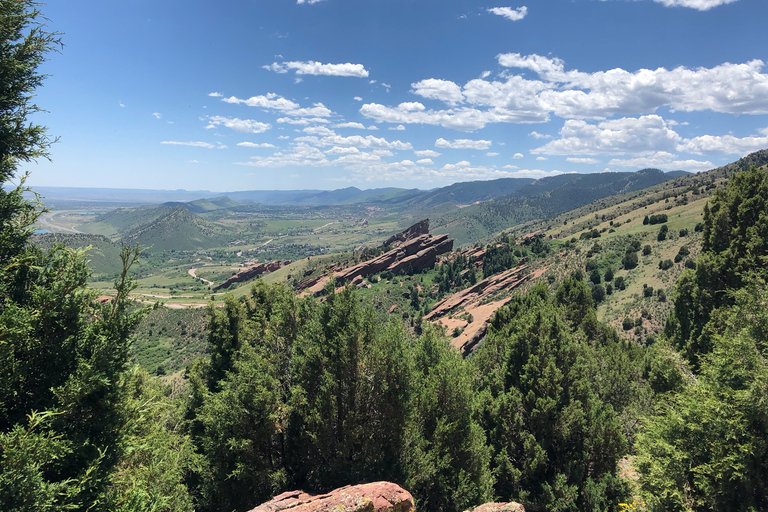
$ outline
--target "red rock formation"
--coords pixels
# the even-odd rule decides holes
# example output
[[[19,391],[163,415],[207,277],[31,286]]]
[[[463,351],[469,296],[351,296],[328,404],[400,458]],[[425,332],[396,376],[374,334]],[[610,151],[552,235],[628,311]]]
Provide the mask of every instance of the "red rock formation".
[[[274,261],[267,263],[259,263],[240,271],[239,272],[222,283],[214,287],[213,291],[228,287],[235,283],[245,282],[258,276],[264,273],[273,272],[291,263],[291,259],[284,261]]]
[[[401,232],[390,237],[383,245],[386,246],[401,243],[419,236],[429,234],[429,219],[425,219],[420,221]]]
[[[419,271],[432,266],[436,263],[438,256],[451,251],[453,247],[453,239],[448,239],[446,234],[434,236],[425,234],[401,243],[398,247],[386,252],[375,258],[341,270],[334,271],[333,275],[339,285],[343,285],[349,282],[360,284],[365,277],[386,270],[396,273],[410,270]],[[298,284],[297,288],[311,294],[317,294],[321,293],[329,279],[328,275],[312,280],[305,280]]]
[[[525,509],[523,505],[515,502],[507,502],[505,503],[487,503],[479,506],[472,510],[472,512],[525,512]]]
[[[509,292],[531,279],[537,279],[547,268],[538,269],[534,272],[528,273],[529,265],[523,265],[489,277],[468,288],[448,296],[434,305],[432,309],[423,319],[443,325],[450,330],[457,327],[463,330],[460,334],[452,340],[452,345],[464,355],[470,354],[484,337],[491,319],[496,310],[508,303],[512,298],[507,294],[498,294],[503,291]],[[471,321],[465,319],[470,317]]]
[[[395,484],[388,482],[374,482],[372,483],[343,487],[321,495],[311,495],[302,491],[289,491],[276,496],[271,500],[254,508],[249,512],[336,512],[340,511],[349,512],[411,512],[415,510],[411,494]]]

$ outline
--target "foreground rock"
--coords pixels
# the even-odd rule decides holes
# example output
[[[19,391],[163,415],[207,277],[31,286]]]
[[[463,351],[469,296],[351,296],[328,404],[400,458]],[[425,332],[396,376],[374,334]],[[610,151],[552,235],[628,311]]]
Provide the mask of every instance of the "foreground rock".
[[[523,505],[515,502],[508,502],[504,503],[487,503],[473,509],[472,512],[525,512],[525,509]]]
[[[262,274],[275,271],[291,263],[291,259],[284,261],[274,261],[267,263],[259,263],[240,271],[222,283],[214,287],[213,291],[228,287],[235,283],[242,283],[254,278]]]
[[[311,495],[302,491],[289,491],[281,494],[249,511],[251,512],[278,512],[282,511],[297,512],[411,512],[415,510],[411,494],[394,483],[386,482],[374,482],[370,483],[343,487],[322,495]]]

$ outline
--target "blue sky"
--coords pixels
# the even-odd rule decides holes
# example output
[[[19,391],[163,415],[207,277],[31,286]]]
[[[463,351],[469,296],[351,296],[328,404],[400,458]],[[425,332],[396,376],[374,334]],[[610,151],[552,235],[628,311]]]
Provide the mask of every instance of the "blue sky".
[[[38,93],[37,103],[50,112],[35,118],[61,139],[52,147],[52,161],[30,165],[31,185],[227,190],[375,187],[389,186],[431,188],[461,181],[507,177],[540,177],[566,172],[634,171],[646,167],[700,171],[727,163],[757,149],[768,148],[768,43],[763,26],[768,17],[766,0],[522,0],[485,3],[448,0],[243,0],[216,3],[197,0],[126,0],[119,2],[68,0],[42,6],[50,28],[63,33],[64,48],[43,66],[50,76]]]

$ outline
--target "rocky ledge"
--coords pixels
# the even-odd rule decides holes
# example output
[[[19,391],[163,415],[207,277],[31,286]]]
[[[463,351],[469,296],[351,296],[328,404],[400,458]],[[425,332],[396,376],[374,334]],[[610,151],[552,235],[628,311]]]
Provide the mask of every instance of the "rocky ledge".
[[[322,495],[311,495],[302,491],[289,491],[276,496],[271,500],[254,508],[249,512],[279,512],[283,511],[294,512],[411,512],[415,510],[412,495],[394,483],[386,482],[375,482],[371,483],[343,487]]]
[[[428,228],[428,219],[418,223],[390,239],[395,247],[377,257],[347,268],[333,271],[332,274],[338,285],[343,285],[350,283],[360,286],[364,278],[376,273],[384,271],[389,271],[395,274],[411,270],[416,272],[432,266],[437,262],[438,256],[450,252],[453,248],[453,239],[449,239],[447,234],[433,236],[422,231]],[[328,275],[306,280],[297,285],[298,290],[305,290],[305,294],[320,295],[330,278]]]
[[[242,283],[254,278],[262,274],[275,271],[291,263],[291,259],[284,261],[274,261],[267,263],[259,263],[242,270],[222,283],[214,287],[213,291],[228,287],[235,283]]]
[[[346,486],[325,494],[313,495],[299,490],[285,492],[254,508],[248,512],[406,512],[415,512],[413,497],[409,492],[396,484],[384,481]],[[505,503],[487,503],[475,508],[471,512],[525,512],[523,505],[513,502]]]

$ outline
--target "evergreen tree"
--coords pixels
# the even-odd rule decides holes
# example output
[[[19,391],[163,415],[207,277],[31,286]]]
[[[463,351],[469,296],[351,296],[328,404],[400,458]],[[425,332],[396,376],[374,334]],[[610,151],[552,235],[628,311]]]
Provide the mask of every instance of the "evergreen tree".
[[[512,499],[524,503],[527,510],[604,510],[616,505],[626,491],[615,473],[619,457],[627,450],[626,432],[622,427],[619,414],[636,398],[632,380],[638,376],[631,359],[614,336],[606,336],[606,328],[597,327],[589,291],[583,282],[568,279],[557,292],[557,304],[551,300],[545,286],[539,285],[526,295],[515,299],[494,317],[485,342],[478,351],[475,361],[479,369],[483,406],[483,422],[493,453],[491,465],[496,478],[495,493],[504,501]],[[611,364],[615,364],[612,371],[602,371]]]
[[[49,53],[62,46],[57,34],[47,31],[34,0],[0,1],[0,220],[0,411],[0,510],[111,510],[108,490],[112,471],[123,455],[127,419],[122,378],[128,358],[128,338],[142,311],[127,311],[127,296],[133,286],[127,271],[138,257],[138,249],[123,249],[123,270],[116,284],[117,296],[108,305],[95,302],[95,294],[85,287],[89,271],[82,252],[58,246],[46,253],[28,244],[31,228],[41,211],[37,202],[23,198],[25,176],[17,176],[19,164],[48,156],[49,141],[44,128],[29,121],[28,116],[41,110],[31,99],[45,77],[37,69]],[[5,188],[16,177],[18,185]]]

